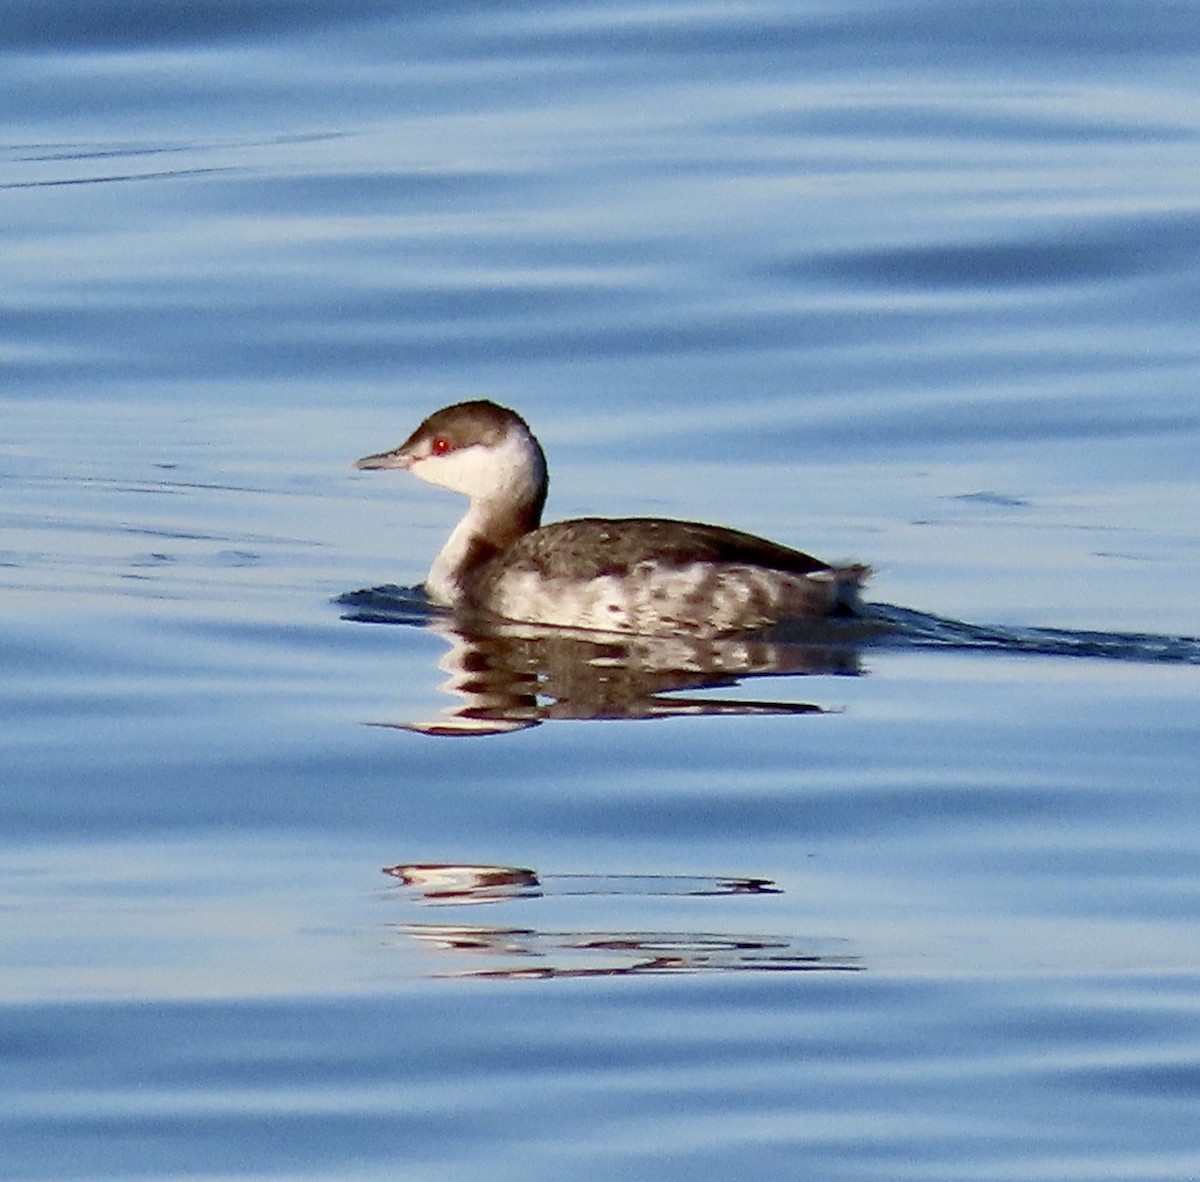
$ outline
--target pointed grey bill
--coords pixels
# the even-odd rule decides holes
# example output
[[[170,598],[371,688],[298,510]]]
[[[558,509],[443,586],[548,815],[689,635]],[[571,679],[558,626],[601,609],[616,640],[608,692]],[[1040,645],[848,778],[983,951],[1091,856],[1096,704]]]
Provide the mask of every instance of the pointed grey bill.
[[[354,463],[354,467],[359,470],[406,469],[410,467],[412,462],[412,457],[400,447],[390,451],[370,455],[357,459]]]

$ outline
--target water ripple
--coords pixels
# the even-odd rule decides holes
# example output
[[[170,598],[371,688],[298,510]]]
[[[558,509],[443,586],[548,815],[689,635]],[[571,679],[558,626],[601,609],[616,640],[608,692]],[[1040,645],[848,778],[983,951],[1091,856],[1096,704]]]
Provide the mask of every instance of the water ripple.
[[[874,604],[870,609],[873,617],[890,625],[891,629],[880,643],[890,647],[936,648],[1046,656],[1082,657],[1142,663],[1200,665],[1200,638],[1132,632],[1117,632],[972,624],[895,606]]]

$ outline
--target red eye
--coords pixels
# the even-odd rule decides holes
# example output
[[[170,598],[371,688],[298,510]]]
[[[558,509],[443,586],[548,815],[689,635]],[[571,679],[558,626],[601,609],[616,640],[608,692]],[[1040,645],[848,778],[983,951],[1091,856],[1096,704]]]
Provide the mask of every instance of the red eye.
[[[434,455],[443,455],[451,451],[452,445],[447,437],[439,436],[433,440],[431,447],[431,453]]]

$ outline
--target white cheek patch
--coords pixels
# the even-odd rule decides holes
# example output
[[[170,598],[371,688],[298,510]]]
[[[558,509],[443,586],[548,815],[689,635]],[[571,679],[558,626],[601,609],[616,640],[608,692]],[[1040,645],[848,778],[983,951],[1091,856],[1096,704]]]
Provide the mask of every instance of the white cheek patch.
[[[479,446],[470,446],[442,455],[431,455],[413,462],[410,469],[414,475],[425,482],[450,489],[473,497],[479,495],[477,489],[490,485],[488,477],[489,459],[486,449]]]
[[[520,434],[512,432],[495,445],[472,445],[441,455],[430,455],[414,462],[410,470],[423,481],[459,492],[473,499],[490,499],[511,492],[516,498],[523,498],[544,479],[544,467],[536,448]]]

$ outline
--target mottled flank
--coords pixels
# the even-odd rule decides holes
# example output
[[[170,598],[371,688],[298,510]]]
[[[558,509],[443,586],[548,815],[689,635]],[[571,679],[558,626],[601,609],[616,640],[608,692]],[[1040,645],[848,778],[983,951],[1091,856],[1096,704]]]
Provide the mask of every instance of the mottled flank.
[[[763,627],[784,618],[826,615],[854,609],[865,566],[834,568],[806,554],[745,533],[697,523],[637,518],[633,519],[585,519],[556,523],[526,535],[484,567],[474,593],[476,603],[509,619],[637,634],[710,637]]]

